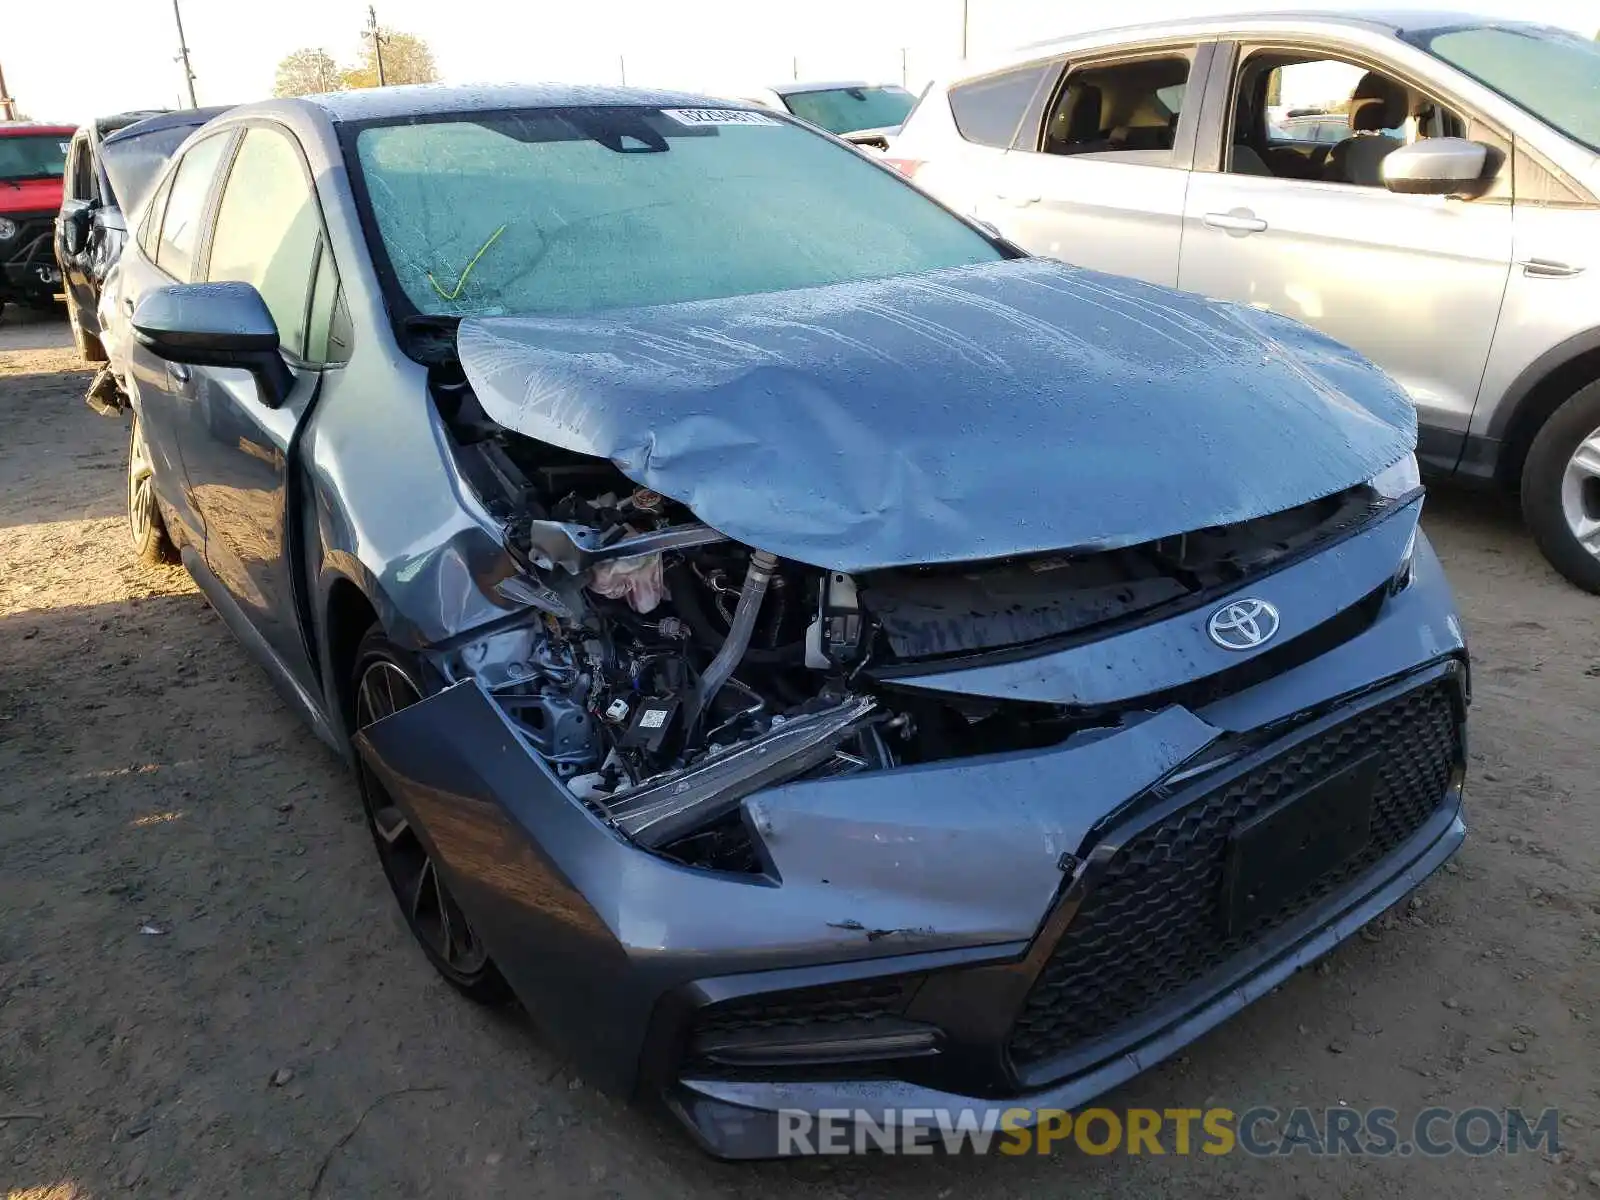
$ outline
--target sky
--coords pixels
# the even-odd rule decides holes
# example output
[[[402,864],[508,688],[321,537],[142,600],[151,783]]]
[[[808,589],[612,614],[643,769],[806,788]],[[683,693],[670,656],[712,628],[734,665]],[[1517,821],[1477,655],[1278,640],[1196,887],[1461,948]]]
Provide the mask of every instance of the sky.
[[[789,78],[902,81],[915,88],[961,58],[963,0],[675,0],[592,0],[578,4],[530,0],[376,0],[380,23],[422,37],[431,47],[446,82],[526,81],[618,83],[625,65],[628,83],[725,93]],[[0,68],[21,111],[37,119],[74,123],[127,108],[178,106],[183,95],[172,0],[73,0],[67,5],[0,0]],[[238,103],[270,95],[277,60],[299,47],[323,46],[342,62],[357,58],[368,5],[356,0],[180,0],[200,104]],[[1194,14],[1292,6],[1289,0],[1125,0],[1114,6],[1053,0],[969,0],[968,51],[975,56],[1018,44],[1105,26]],[[1600,27],[1600,0],[1403,0],[1408,8],[1471,8],[1489,15],[1547,22],[1592,34]],[[85,38],[62,40],[63,15]]]

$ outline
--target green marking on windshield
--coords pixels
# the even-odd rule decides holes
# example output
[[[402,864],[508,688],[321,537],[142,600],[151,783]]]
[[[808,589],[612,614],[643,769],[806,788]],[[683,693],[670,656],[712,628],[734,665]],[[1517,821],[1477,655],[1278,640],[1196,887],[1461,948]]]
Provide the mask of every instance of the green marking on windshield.
[[[427,272],[426,277],[439,296],[448,301],[454,301],[459,297],[472,271],[482,257],[504,232],[507,226],[503,223],[495,230],[471,258],[461,272],[454,288],[448,292],[436,281],[432,272]]]

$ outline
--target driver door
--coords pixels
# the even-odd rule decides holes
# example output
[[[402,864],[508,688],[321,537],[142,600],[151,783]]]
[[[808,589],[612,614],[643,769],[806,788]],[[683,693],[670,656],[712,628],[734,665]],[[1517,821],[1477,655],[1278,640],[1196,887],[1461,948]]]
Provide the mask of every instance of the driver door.
[[[97,290],[90,269],[95,223],[85,222],[88,235],[78,253],[70,253],[65,243],[64,226],[70,213],[86,209],[92,215],[102,204],[88,131],[81,129],[73,137],[64,174],[62,210],[54,231],[55,252],[69,306],[84,332],[98,336],[100,328],[96,310]]]
[[[194,503],[204,523],[206,566],[288,676],[305,693],[315,695],[319,687],[300,618],[304,581],[298,570],[298,511],[292,482],[295,439],[331,360],[343,357],[339,339],[329,344],[339,280],[326,240],[308,166],[294,137],[274,124],[248,125],[224,181],[199,280],[248,282],[259,291],[278,328],[281,349],[296,381],[281,405],[264,405],[253,377],[241,368],[173,365],[182,398],[195,415],[182,434],[182,452]]]

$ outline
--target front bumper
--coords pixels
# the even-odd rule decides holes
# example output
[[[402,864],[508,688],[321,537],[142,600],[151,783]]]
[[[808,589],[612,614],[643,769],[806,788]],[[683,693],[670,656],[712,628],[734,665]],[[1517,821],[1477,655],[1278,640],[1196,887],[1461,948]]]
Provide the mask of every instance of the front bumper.
[[[0,301],[7,299],[27,299],[35,302],[48,300],[61,290],[62,278],[54,253],[52,237],[54,214],[6,214],[17,226],[17,234],[0,244]]]
[[[775,787],[746,799],[743,816],[767,865],[764,875],[721,874],[682,867],[636,849],[569,797],[479,687],[461,683],[366,730],[360,752],[423,835],[502,971],[547,1030],[598,1084],[663,1096],[710,1152],[734,1158],[777,1154],[779,1110],[1073,1107],[1176,1050],[1351,933],[1437,868],[1465,836],[1460,810],[1467,681],[1464,644],[1438,561],[1422,538],[1411,587],[1385,601],[1371,625],[1327,652],[1204,705],[1169,704],[1100,738],[1048,749]],[[1185,966],[1149,993],[1124,976],[1104,998],[1071,990],[1072,970],[1052,957],[1081,934],[1141,837],[1199,810],[1242,779],[1256,780],[1354,728],[1369,729],[1359,757],[1387,754],[1383,787],[1417,797],[1372,840],[1372,852],[1247,936]],[[1077,947],[1108,980],[1117,954],[1133,952],[1194,913],[1156,907],[1135,912],[1125,940]],[[1376,719],[1426,694],[1424,750],[1386,749],[1371,740],[1396,721]],[[1133,1016],[1087,1032],[1071,1019],[1101,1001]],[[1212,850],[1245,809],[1208,816]],[[1338,769],[1338,753],[1322,749],[1300,782]],[[1210,897],[1210,878],[1179,881]],[[1272,797],[1252,783],[1258,809]]]

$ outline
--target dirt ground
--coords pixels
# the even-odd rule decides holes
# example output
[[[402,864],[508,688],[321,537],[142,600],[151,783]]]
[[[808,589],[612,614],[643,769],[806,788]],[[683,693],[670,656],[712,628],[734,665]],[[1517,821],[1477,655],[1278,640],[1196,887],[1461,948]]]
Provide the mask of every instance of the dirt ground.
[[[1289,1196],[1600,1195],[1600,821],[1596,812],[1600,602],[1554,577],[1503,503],[1434,490],[1425,520],[1455,583],[1476,658],[1467,847],[1407,905],[1191,1048],[1107,1098],[1112,1107],[1389,1106],[1409,1115],[1428,1105],[1559,1108],[1561,1151],[1471,1160],[1149,1157],[867,1159],[731,1166],[708,1161],[666,1122],[588,1088],[522,1015],[481,1012],[434,978],[392,909],[344,770],[287,711],[179,570],[144,568],[131,557],[123,520],[125,426],[93,415],[79,399],[86,381],[57,322],[16,324],[0,330],[0,1197],[63,1200],[129,1194],[185,1196],[734,1197]]]

